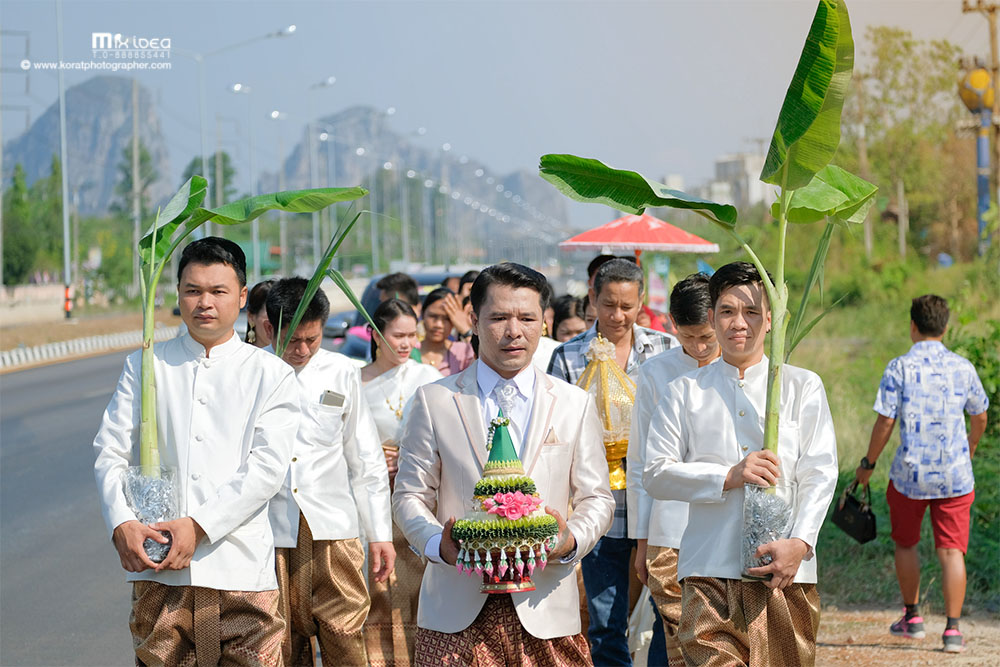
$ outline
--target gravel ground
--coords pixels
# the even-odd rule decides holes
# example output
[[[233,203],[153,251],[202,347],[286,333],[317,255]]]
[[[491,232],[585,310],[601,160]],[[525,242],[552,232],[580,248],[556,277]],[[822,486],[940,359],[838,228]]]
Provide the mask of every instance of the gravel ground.
[[[947,654],[942,651],[941,635],[945,622],[944,616],[925,615],[926,639],[916,640],[890,636],[888,627],[900,617],[900,610],[845,610],[830,607],[822,610],[817,647],[817,665],[864,665],[868,666],[899,665],[1000,665],[1000,616],[983,613],[963,617],[960,626],[966,642],[966,650],[959,654]]]

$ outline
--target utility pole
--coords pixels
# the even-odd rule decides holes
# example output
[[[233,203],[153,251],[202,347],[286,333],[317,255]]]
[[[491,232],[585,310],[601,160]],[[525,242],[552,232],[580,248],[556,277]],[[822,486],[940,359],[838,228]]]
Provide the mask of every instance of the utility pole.
[[[1000,45],[998,45],[997,22],[997,13],[1000,8],[1000,3],[977,0],[974,4],[968,0],[963,0],[962,7],[962,13],[981,12],[988,19],[991,54],[991,73],[993,85],[995,91],[1000,79]],[[1000,95],[994,94],[992,113],[992,126],[994,142],[994,156],[991,162],[991,191],[998,196],[998,204],[1000,204],[1000,159]]]
[[[63,69],[59,68],[58,73],[60,145],[61,179],[61,203],[63,227],[63,264],[64,286],[64,311],[66,320],[72,317],[71,285],[69,205],[67,146],[66,113],[65,88]],[[57,57],[59,61],[63,62],[63,27],[62,4],[61,0],[57,0]]]
[[[856,88],[858,103],[858,115],[857,132],[858,156],[860,176],[867,181],[872,181],[867,148],[865,117],[865,91],[863,80]],[[866,258],[870,261],[873,253],[873,233],[872,224],[873,208],[869,208],[863,223],[863,233]]]

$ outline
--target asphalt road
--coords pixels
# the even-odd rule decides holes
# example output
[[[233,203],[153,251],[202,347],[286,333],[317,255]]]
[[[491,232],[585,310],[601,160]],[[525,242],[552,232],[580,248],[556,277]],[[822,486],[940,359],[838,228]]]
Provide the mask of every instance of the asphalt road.
[[[93,472],[93,440],[128,353],[118,352],[107,355],[0,375],[0,666],[48,666],[65,665],[109,667],[134,664],[128,621],[131,590],[103,522]],[[332,341],[324,340],[323,347],[334,349]]]
[[[130,590],[102,520],[93,473],[92,443],[103,412],[118,380],[126,353],[117,353],[0,376],[0,631],[0,665],[70,665],[105,666],[134,664],[128,625]]]

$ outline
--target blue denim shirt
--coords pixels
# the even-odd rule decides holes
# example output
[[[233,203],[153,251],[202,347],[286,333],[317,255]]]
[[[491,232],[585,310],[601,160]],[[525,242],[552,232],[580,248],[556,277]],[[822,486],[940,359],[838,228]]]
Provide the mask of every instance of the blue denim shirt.
[[[905,496],[916,499],[948,498],[970,493],[975,487],[964,416],[964,412],[975,415],[987,411],[989,402],[975,368],[967,359],[950,351],[939,341],[922,341],[914,344],[908,353],[892,360],[883,374],[873,408],[879,415],[899,420],[901,441],[891,465],[890,478],[897,490]]]

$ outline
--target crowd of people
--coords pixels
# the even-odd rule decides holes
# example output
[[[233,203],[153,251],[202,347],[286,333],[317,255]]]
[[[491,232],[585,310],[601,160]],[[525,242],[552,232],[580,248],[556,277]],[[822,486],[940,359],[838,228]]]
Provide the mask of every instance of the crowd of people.
[[[416,281],[403,273],[382,277],[372,327],[353,333],[367,353],[361,363],[321,347],[330,304],[320,289],[292,332],[286,324],[307,293],[305,278],[269,280],[247,289],[244,253],[231,242],[210,236],[187,245],[178,264],[178,301],[187,332],[155,347],[157,431],[161,461],[175,471],[180,516],[148,526],[140,522],[124,497],[123,472],[138,461],[140,354],[130,355],[94,442],[97,481],[109,533],[133,588],[130,624],[137,665],[312,665],[318,648],[324,665],[631,665],[628,618],[635,605],[651,604],[655,621],[646,659],[649,665],[789,665],[814,663],[819,612],[816,541],[835,490],[838,471],[836,439],[823,381],[812,371],[784,365],[777,452],[763,449],[768,363],[763,347],[772,319],[762,277],[753,265],[739,261],[675,284],[665,318],[644,307],[644,272],[631,257],[599,256],[590,265],[587,297],[559,296],[542,273],[506,262],[452,279],[421,297]],[[972,489],[971,457],[985,428],[986,398],[973,368],[941,345],[948,307],[922,296],[912,309],[914,350],[889,365],[878,394],[872,444],[856,475],[866,483],[898,416],[904,439],[893,465],[890,506],[904,614],[892,634],[923,638],[915,547],[925,507],[930,506],[939,556],[945,570],[946,650],[961,650],[960,617]],[[498,417],[506,418],[515,452],[559,530],[544,569],[534,570],[532,591],[487,595],[455,565],[460,553],[450,528],[465,514],[488,455],[487,426]],[[758,547],[759,567],[744,569],[742,554],[745,489],[756,485],[792,489],[789,533]],[[165,560],[153,562],[143,542],[166,542],[172,540]],[[249,323],[245,342],[232,329],[245,304]],[[921,400],[922,417],[901,407]],[[974,415],[967,435],[962,411]]]

